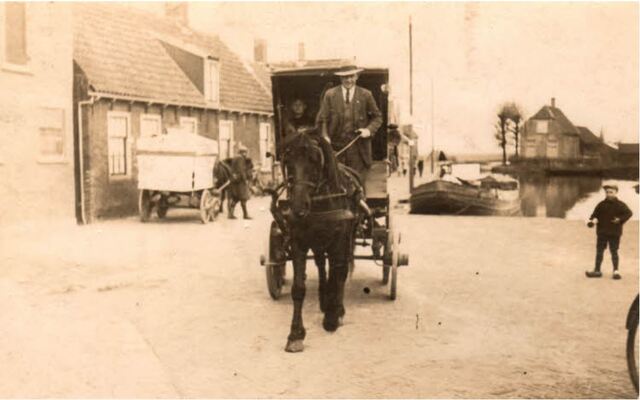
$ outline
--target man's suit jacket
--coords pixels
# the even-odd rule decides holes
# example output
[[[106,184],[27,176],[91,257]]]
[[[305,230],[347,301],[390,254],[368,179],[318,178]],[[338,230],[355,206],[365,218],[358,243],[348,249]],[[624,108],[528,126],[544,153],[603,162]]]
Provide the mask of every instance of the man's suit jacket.
[[[352,100],[352,104],[354,112],[353,116],[354,120],[354,129],[366,128],[370,131],[372,136],[368,138],[361,138],[353,145],[358,147],[362,160],[368,168],[371,164],[372,160],[371,155],[371,139],[380,127],[383,121],[381,112],[377,106],[371,92],[356,85]],[[328,90],[323,97],[318,117],[318,123],[320,126],[323,134],[329,137],[336,150],[348,144],[356,136],[352,134],[347,137],[343,137],[344,117],[344,99],[342,91],[342,86],[339,85]]]

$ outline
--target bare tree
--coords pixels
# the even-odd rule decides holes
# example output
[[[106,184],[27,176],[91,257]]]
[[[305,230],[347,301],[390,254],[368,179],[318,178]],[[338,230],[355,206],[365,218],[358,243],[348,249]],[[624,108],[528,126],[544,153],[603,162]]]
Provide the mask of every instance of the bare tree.
[[[516,156],[518,156],[518,149],[520,138],[520,134],[522,119],[523,121],[522,113],[519,106],[514,101],[509,103],[504,103],[497,114],[498,118],[496,138],[502,150],[503,156],[503,165],[506,165],[507,159],[506,149],[508,137],[508,133],[510,132],[514,135],[516,152]],[[510,121],[513,122],[513,127],[510,127]]]
[[[521,109],[514,101],[510,105],[510,118],[513,123],[511,130],[514,138],[515,146],[515,156],[519,158],[519,147],[523,118],[524,120]]]
[[[501,108],[497,115],[499,119],[497,128],[498,126],[497,138],[503,154],[502,160],[502,164],[506,165],[507,158],[506,153],[507,138],[508,122],[510,118],[510,108],[508,104],[504,104]]]

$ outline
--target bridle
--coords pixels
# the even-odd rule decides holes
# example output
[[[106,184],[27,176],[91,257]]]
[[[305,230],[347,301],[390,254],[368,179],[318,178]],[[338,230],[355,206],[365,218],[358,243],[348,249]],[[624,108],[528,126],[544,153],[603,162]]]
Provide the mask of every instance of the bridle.
[[[291,176],[286,183],[287,189],[292,189],[297,186],[308,186],[311,190],[311,201],[314,202],[347,196],[347,191],[343,188],[340,192],[336,193],[321,194],[317,194],[326,183],[326,179],[321,179],[317,182],[306,180],[294,180]],[[325,158],[322,149],[317,145],[313,145],[314,151],[317,151],[320,157],[320,163],[319,170],[322,171],[325,167]],[[282,158],[284,164],[286,165],[286,158],[289,152],[285,151]],[[307,135],[304,133],[300,133],[300,135]]]

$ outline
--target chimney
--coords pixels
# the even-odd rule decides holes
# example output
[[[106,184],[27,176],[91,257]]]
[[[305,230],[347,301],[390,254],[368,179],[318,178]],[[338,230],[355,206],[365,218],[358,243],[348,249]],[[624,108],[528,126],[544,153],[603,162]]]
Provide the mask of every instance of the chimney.
[[[188,26],[188,2],[164,2],[165,16],[170,19],[182,26]]]
[[[556,104],[555,97],[552,97],[551,100],[551,107],[554,108],[556,107]]]
[[[304,42],[300,42],[298,43],[297,60],[300,61],[305,61],[305,47]]]
[[[263,39],[255,39],[254,42],[254,61],[257,63],[266,63],[267,61],[267,48],[266,41]]]

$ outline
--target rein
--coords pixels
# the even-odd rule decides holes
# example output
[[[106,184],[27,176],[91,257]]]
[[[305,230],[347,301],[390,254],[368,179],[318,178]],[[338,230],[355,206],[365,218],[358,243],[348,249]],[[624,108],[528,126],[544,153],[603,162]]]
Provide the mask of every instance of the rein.
[[[336,152],[335,156],[337,157],[338,156],[345,151],[350,147],[358,140],[360,139],[361,135],[359,135],[351,141],[345,146],[343,148]]]

